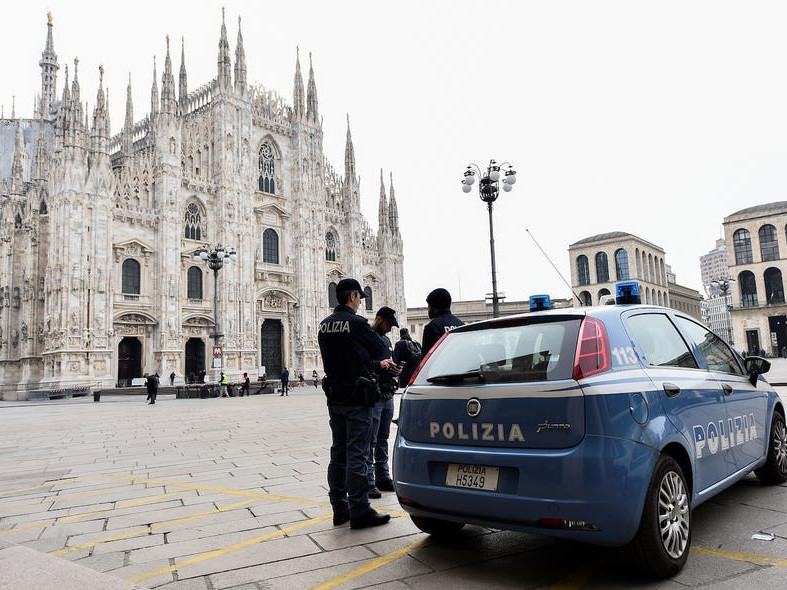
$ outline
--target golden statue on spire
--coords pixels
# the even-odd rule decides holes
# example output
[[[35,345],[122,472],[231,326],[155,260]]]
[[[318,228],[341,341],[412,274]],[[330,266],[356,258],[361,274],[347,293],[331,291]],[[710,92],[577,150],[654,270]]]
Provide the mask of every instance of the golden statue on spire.
[[[47,13],[47,17],[48,25],[52,25],[53,20],[51,11],[50,11],[48,12]]]

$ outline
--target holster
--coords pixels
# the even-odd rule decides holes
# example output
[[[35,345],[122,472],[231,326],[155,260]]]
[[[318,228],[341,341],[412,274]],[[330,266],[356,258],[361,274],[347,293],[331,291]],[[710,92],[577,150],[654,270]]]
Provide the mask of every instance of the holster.
[[[361,376],[356,379],[355,386],[355,398],[359,405],[364,405],[369,407],[374,406],[378,398],[379,392],[378,383],[376,377],[370,376]]]

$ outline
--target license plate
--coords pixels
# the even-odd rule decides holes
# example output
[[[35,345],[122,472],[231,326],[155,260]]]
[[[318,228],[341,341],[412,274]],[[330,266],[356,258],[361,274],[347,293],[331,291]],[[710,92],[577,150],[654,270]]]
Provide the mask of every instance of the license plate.
[[[491,491],[496,491],[498,482],[499,468],[491,466],[462,464],[449,464],[447,470],[446,485],[454,487],[458,487]]]

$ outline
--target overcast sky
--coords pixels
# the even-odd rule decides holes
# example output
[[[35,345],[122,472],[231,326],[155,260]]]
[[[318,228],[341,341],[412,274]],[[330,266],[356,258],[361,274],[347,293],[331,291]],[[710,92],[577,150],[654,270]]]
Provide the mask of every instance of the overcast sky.
[[[17,116],[32,117],[34,95],[40,89],[40,57],[46,37],[46,11],[53,12],[55,49],[59,60],[58,95],[62,92],[64,65],[78,56],[81,88],[92,115],[100,64],[104,65],[113,134],[119,131],[124,119],[126,83],[131,73],[136,120],[149,112],[153,55],[162,74],[167,34],[171,37],[175,75],[180,65],[180,43],[184,36],[190,90],[214,78],[223,4],[233,59],[240,15],[250,81],[278,91],[291,105],[296,46],[300,46],[305,77],[312,52],[321,115],[324,119],[324,152],[337,170],[343,173],[346,118],[349,113],[366,217],[376,228],[380,168],[393,175],[405,248],[405,277],[407,306],[423,306],[426,294],[437,285],[448,288],[456,299],[476,299],[491,291],[488,219],[476,189],[468,196],[461,191],[461,176],[469,161],[485,166],[490,159],[513,162],[518,173],[513,192],[501,194],[494,208],[499,289],[512,301],[537,293],[569,298],[570,292],[524,230],[528,228],[569,281],[568,245],[585,237],[611,231],[627,231],[662,247],[679,283],[702,291],[698,258],[714,247],[724,217],[745,207],[784,199],[787,182],[787,2],[663,1],[430,2],[311,1],[99,2],[21,0],[3,4],[1,103],[7,118],[15,95]]]

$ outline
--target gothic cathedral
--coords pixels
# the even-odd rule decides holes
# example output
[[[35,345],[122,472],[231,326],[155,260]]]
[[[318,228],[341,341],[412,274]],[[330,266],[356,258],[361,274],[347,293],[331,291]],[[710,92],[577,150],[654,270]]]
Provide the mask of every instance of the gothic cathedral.
[[[387,193],[381,170],[378,225],[376,233],[361,214],[359,183],[348,119],[343,176],[323,156],[323,133],[311,56],[305,92],[300,61],[296,56],[292,106],[276,93],[248,83],[240,20],[233,64],[223,16],[221,25],[216,78],[189,92],[183,49],[177,91],[167,38],[167,52],[160,80],[154,63],[150,110],[141,120],[135,120],[129,79],[124,126],[118,135],[111,136],[106,94],[100,81],[92,117],[82,104],[76,59],[71,74],[65,65],[63,93],[56,92],[58,66],[51,16],[41,60],[41,89],[34,117],[0,120],[0,398],[25,400],[31,392],[67,388],[124,386],[145,372],[189,376],[207,370],[209,380],[221,366],[232,380],[247,371],[254,381],[261,366],[274,379],[286,365],[293,377],[321,369],[316,327],[335,302],[335,285],[343,276],[357,278],[369,295],[364,313],[369,317],[383,304],[395,308],[404,321],[403,248],[392,179]],[[200,249],[234,251],[236,260],[216,271],[194,256]],[[221,358],[213,358],[218,333]]]

